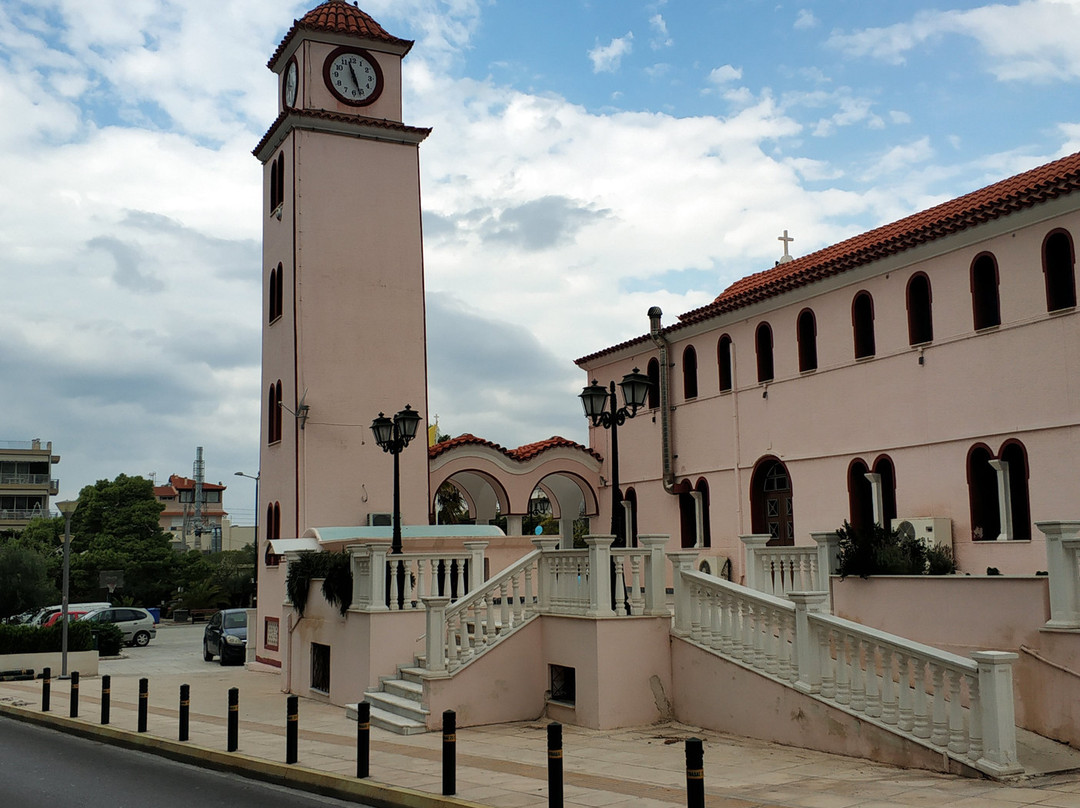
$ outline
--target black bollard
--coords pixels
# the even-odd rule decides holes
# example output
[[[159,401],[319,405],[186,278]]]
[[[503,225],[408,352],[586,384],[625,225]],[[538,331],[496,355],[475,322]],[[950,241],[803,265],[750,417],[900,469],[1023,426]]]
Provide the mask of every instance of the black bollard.
[[[685,747],[687,794],[687,802],[688,808],[704,808],[705,801],[703,765],[703,742],[696,738],[691,738],[686,741]]]
[[[562,725],[556,722],[551,722],[547,727],[548,771],[549,808],[562,808],[564,799],[563,792],[563,754]]]
[[[70,676],[70,708],[69,713],[70,717],[74,718],[78,717],[79,707],[79,671],[73,671]]]
[[[235,752],[238,748],[238,705],[239,689],[234,687],[228,691],[228,710],[227,733],[227,752]]]
[[[103,675],[101,681],[102,686],[101,691],[101,724],[106,725],[110,723],[111,678],[109,675]]]
[[[298,757],[298,697],[294,695],[290,695],[287,699],[287,730],[286,739],[287,743],[286,756],[286,764],[296,764]]]
[[[366,701],[362,701],[357,706],[357,759],[356,774],[357,778],[365,778],[369,776],[370,762],[370,704]]]
[[[51,693],[51,668],[45,667],[42,672],[42,712],[48,712],[50,709]]]
[[[190,687],[187,683],[180,686],[179,707],[179,741],[189,741],[189,720],[190,698]]]
[[[452,710],[446,710],[443,714],[442,774],[442,795],[447,796],[456,794],[456,713]]]
[[[150,706],[150,679],[139,679],[139,732],[146,732],[146,713]]]

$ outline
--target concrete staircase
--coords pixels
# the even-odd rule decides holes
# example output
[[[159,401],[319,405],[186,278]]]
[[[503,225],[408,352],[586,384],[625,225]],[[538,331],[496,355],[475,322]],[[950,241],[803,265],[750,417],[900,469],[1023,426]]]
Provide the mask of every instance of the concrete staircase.
[[[426,719],[430,712],[422,704],[423,690],[421,675],[424,669],[418,665],[411,667],[399,666],[397,677],[380,677],[380,689],[364,692],[365,700],[370,704],[370,721],[373,726],[401,735],[413,735],[427,732]],[[346,717],[356,721],[358,713],[358,704],[350,704],[346,706]]]

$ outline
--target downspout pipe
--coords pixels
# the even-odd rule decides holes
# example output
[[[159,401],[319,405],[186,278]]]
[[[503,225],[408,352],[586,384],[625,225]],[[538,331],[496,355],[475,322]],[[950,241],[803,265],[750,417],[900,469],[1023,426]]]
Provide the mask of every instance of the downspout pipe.
[[[669,346],[661,324],[662,310],[657,305],[648,310],[650,326],[650,337],[659,349],[659,372],[662,464],[662,481],[664,489],[668,494],[676,495],[673,465],[672,412],[670,404],[670,373]]]

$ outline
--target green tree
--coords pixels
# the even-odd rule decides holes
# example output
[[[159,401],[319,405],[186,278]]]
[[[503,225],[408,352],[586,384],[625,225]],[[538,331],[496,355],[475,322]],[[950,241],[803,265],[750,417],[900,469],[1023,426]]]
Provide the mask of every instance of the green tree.
[[[44,555],[14,539],[0,545],[0,617],[7,617],[59,602],[60,596],[49,575],[49,566]]]

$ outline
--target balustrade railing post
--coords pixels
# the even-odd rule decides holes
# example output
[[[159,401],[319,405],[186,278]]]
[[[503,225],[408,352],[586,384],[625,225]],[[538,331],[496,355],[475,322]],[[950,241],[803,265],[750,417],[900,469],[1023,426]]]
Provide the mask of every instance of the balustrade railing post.
[[[370,606],[371,588],[371,559],[370,548],[365,545],[351,545],[346,547],[350,557],[350,569],[352,576],[352,591],[350,609],[365,609]]]
[[[756,591],[763,591],[764,581],[759,581],[759,550],[764,549],[771,537],[769,534],[747,534],[739,537],[745,547],[745,585],[749,588]]]
[[[446,596],[427,596],[422,599],[426,610],[426,636],[425,640],[426,656],[426,669],[435,672],[444,672],[447,668],[446,652],[445,645],[447,637],[446,620],[446,613],[450,598]]]
[[[639,544],[644,547],[646,551],[644,576],[645,598],[644,614],[659,616],[669,614],[666,598],[664,551],[670,537],[666,535],[648,534],[650,535],[639,535]]]
[[[809,534],[817,545],[817,580],[814,585],[816,590],[830,592],[830,576],[837,571],[839,562],[839,537],[835,531],[822,531]]]
[[[616,587],[615,598],[623,599],[622,584],[622,576],[616,573],[612,563],[611,546],[615,538],[613,534],[585,536],[584,540],[588,548],[589,575],[588,580],[588,607],[587,616],[592,617],[613,616],[612,599],[612,589]]]
[[[828,597],[827,592],[789,592],[788,597],[795,605],[795,634],[794,643],[795,665],[798,675],[795,685],[796,689],[808,693],[819,693],[821,689],[822,674],[821,645],[818,641],[810,624],[809,615],[821,613]]]
[[[978,664],[979,690],[979,705],[981,720],[983,755],[977,762],[980,766],[989,768],[1001,775],[1019,774],[1024,770],[1017,758],[1012,666],[1018,658],[1017,653],[996,651],[980,651],[970,654]]]
[[[468,592],[478,589],[486,580],[485,569],[485,551],[490,542],[483,540],[475,540],[473,541],[465,541],[463,544],[469,555],[469,573],[466,587]],[[459,598],[463,597],[465,593],[459,593]]]
[[[370,555],[370,596],[369,611],[388,611],[387,572],[387,558],[390,548],[390,543],[368,544]]]
[[[538,560],[536,585],[537,589],[537,610],[541,613],[549,611],[551,606],[551,599],[554,592],[555,581],[552,573],[549,552],[557,549],[560,540],[558,537],[543,536],[532,539],[532,545],[542,552]]]
[[[1050,605],[1050,619],[1045,625],[1049,628],[1080,629],[1080,585],[1075,544],[1080,534],[1080,521],[1048,521],[1036,523],[1036,527],[1045,535]]]
[[[692,571],[694,562],[699,554],[695,549],[668,551],[667,556],[673,567],[674,611],[674,630],[677,635],[688,636],[691,631],[692,609],[691,611],[692,589],[683,579],[683,573]]]

